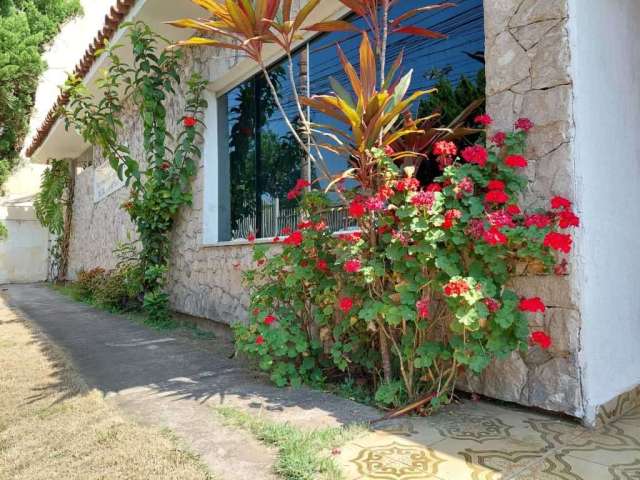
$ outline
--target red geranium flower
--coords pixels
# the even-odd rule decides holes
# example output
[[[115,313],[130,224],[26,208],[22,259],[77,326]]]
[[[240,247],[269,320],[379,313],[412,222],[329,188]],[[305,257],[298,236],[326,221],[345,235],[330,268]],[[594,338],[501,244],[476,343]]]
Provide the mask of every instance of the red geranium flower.
[[[257,345],[261,345],[265,343],[265,340],[263,336],[261,335],[260,335],[256,338],[255,343]]]
[[[509,196],[505,192],[501,190],[492,190],[487,192],[485,196],[485,201],[489,203],[501,204],[505,203],[509,200]]]
[[[573,212],[569,211],[561,211],[559,214],[559,224],[560,228],[578,227],[580,223],[579,217],[574,214]]]
[[[497,210],[497,211],[486,214],[490,225],[497,227],[513,227],[515,226],[512,218],[510,214],[504,210]]]
[[[521,212],[521,210],[519,206],[515,204],[511,204],[506,207],[506,212],[511,215],[519,215]]]
[[[503,132],[497,132],[491,137],[490,141],[496,145],[496,146],[500,147],[504,146],[504,145],[506,138],[506,134]]]
[[[462,150],[461,154],[463,159],[469,163],[476,164],[481,167],[485,166],[488,158],[488,154],[487,150],[483,147],[479,145],[473,145]]]
[[[282,242],[286,245],[289,245],[298,246],[302,243],[303,239],[303,237],[302,232],[298,231],[295,231],[292,233]]]
[[[487,298],[483,300],[483,301],[490,313],[494,313],[500,309],[501,305],[498,301],[492,298]]]
[[[276,317],[272,315],[266,315],[263,321],[265,325],[269,326],[273,324],[276,320]]]
[[[316,262],[316,268],[320,271],[325,273],[328,272],[328,264],[325,260],[321,259],[318,259]]]
[[[483,238],[489,245],[493,245],[506,244],[508,240],[505,234],[500,231],[500,229],[493,225],[489,230],[486,230],[483,234]]]
[[[534,124],[527,118],[521,118],[516,121],[514,125],[516,129],[521,130],[527,132],[533,128]]]
[[[286,226],[282,228],[280,232],[281,235],[289,235],[292,231],[291,227],[287,226]]]
[[[361,267],[361,263],[360,260],[356,259],[348,259],[344,264],[343,268],[345,272],[350,273],[355,273],[359,271]]]
[[[424,191],[420,191],[413,196],[410,201],[413,205],[418,206],[430,208],[433,204],[435,200],[434,192]]]
[[[385,155],[390,156],[392,156],[395,152],[393,148],[389,145],[387,145],[384,147],[384,151]]]
[[[563,197],[559,196],[554,196],[551,200],[551,205],[552,209],[560,209],[567,210],[571,208],[572,202],[567,199]]]
[[[342,298],[341,298],[339,303],[339,307],[342,311],[346,313],[350,311],[352,308],[354,303],[352,298],[348,297],[344,297]]]
[[[298,228],[303,230],[314,226],[314,224],[312,221],[308,220],[304,220],[298,223]]]
[[[531,333],[530,339],[531,339],[532,343],[539,345],[543,349],[548,349],[552,344],[552,340],[545,332],[541,331],[535,331]]]
[[[508,166],[516,168],[523,168],[527,166],[528,164],[527,160],[522,156],[520,155],[510,155],[505,158],[505,164]]]
[[[160,168],[165,171],[169,169],[171,165],[170,164],[168,161],[165,161],[161,164]]]
[[[481,237],[484,233],[485,228],[483,220],[477,219],[472,219],[469,223],[466,233],[477,239]]]
[[[522,298],[519,303],[518,307],[520,311],[534,313],[539,312],[544,313],[545,309],[545,305],[539,297],[533,297],[531,298]]]
[[[419,300],[416,303],[416,308],[418,315],[419,318],[427,318],[429,315],[429,300],[424,298]]]
[[[461,295],[469,291],[469,287],[465,280],[452,280],[447,283],[443,288],[444,295],[447,296],[452,297]]]
[[[441,192],[442,190],[442,185],[441,185],[438,183],[431,183],[426,187],[426,191],[431,192]]]
[[[348,210],[351,217],[356,219],[361,217],[365,215],[366,211],[365,204],[361,203],[359,199],[355,199],[350,202]]]
[[[418,180],[414,178],[409,178],[407,179],[398,180],[395,185],[395,189],[399,192],[417,190],[420,184]]]
[[[448,229],[452,228],[456,220],[461,218],[462,214],[461,210],[452,209],[445,212],[444,217],[444,221],[441,228]]]
[[[458,184],[458,188],[459,188],[461,192],[466,192],[464,193],[472,194],[474,190],[474,184],[472,180],[468,177],[463,177]]]
[[[394,195],[394,193],[393,189],[388,186],[385,185],[381,187],[380,188],[378,192],[377,195],[380,199],[386,200],[392,196]]]
[[[247,235],[247,240],[250,242],[254,242],[256,239],[255,233],[251,232]]]
[[[435,143],[433,150],[434,155],[440,156],[444,155],[449,156],[455,156],[457,153],[457,146],[453,142],[447,141],[439,141]]]
[[[503,181],[497,180],[490,180],[487,186],[488,190],[503,190],[505,189],[505,185]]]
[[[543,245],[558,251],[565,253],[569,253],[571,249],[572,243],[572,239],[571,235],[565,234],[561,234],[557,232],[550,232],[544,237]]]
[[[298,196],[302,191],[305,188],[310,186],[311,184],[307,181],[303,179],[298,179],[296,183],[296,184],[292,190],[288,192],[287,197],[288,200],[292,200]]]
[[[197,121],[194,117],[190,116],[186,116],[185,118],[184,116],[183,122],[184,126],[188,128],[194,127],[197,123]]]
[[[477,124],[484,125],[482,126],[487,126],[492,124],[493,120],[489,115],[485,113],[486,114],[479,115],[475,117],[474,122]]]
[[[541,229],[547,227],[551,224],[551,220],[548,216],[541,214],[533,214],[526,217],[524,223],[525,226],[528,227],[534,226]]]

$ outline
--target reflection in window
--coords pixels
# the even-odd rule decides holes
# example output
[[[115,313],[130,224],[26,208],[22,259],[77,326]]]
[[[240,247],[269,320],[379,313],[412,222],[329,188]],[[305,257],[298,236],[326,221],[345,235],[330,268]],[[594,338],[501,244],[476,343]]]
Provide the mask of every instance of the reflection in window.
[[[219,120],[224,124],[222,132],[229,139],[220,147],[220,172],[221,208],[219,240],[246,238],[252,232],[258,237],[274,237],[284,227],[294,228],[298,221],[296,202],[287,199],[287,194],[299,178],[318,178],[307,162],[304,153],[285,124],[262,74],[258,74],[220,98]],[[416,113],[423,114],[441,107],[444,119],[454,116],[476,97],[484,92],[484,33],[482,0],[459,0],[455,8],[425,12],[414,17],[410,23],[447,34],[449,38],[436,40],[400,35],[391,35],[387,57],[390,64],[400,52],[404,51],[403,72],[413,69],[412,90],[427,89],[437,85],[441,90],[440,94],[421,102]],[[322,94],[330,91],[329,77],[333,76],[344,85],[349,85],[336,54],[336,44],[340,44],[348,58],[357,67],[360,35],[346,32],[318,35],[294,56],[293,69],[300,93]],[[282,62],[270,68],[270,74],[284,109],[295,125],[299,118],[288,79],[287,64]],[[331,174],[347,169],[347,159],[325,151],[324,157]],[[391,19],[410,9],[424,4],[423,0],[404,0],[393,7]],[[334,229],[349,227],[346,217],[338,210],[330,214],[329,225]],[[318,124],[335,125],[335,121],[314,111],[312,120]],[[347,19],[363,29],[363,20],[353,16]],[[327,186],[323,180],[318,186]]]

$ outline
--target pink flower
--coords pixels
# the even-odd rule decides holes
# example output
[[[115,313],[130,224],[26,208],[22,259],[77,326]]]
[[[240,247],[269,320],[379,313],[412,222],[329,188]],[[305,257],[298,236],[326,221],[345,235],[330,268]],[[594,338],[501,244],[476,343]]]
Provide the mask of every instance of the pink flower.
[[[503,132],[497,132],[490,139],[492,143],[499,147],[503,147],[505,143],[506,139],[506,134]]]
[[[520,155],[510,155],[505,158],[505,164],[510,167],[517,168],[523,168],[527,166],[528,164],[527,160],[522,156]]]
[[[457,149],[456,145],[452,142],[448,141],[439,141],[434,144],[433,153],[438,156],[443,156],[441,155],[450,156],[455,156],[457,153]]]
[[[474,190],[474,184],[472,180],[468,177],[463,177],[458,184],[458,188],[460,191],[468,194],[472,194]]]
[[[520,311],[534,313],[539,312],[544,314],[545,309],[545,305],[539,297],[533,297],[531,298],[522,298],[519,303],[518,308]]]
[[[483,301],[490,313],[494,313],[500,309],[501,305],[498,301],[492,298],[487,298],[483,300]]]
[[[487,150],[483,147],[479,145],[473,145],[462,150],[461,154],[463,159],[469,163],[476,164],[481,167],[485,166],[488,159],[488,154]]]
[[[275,316],[271,315],[268,315],[264,318],[263,323],[268,326],[269,326],[273,324],[276,320]]]
[[[360,260],[356,259],[349,259],[344,263],[343,268],[345,272],[350,273],[355,273],[359,272],[361,268],[361,264]]]
[[[539,345],[543,349],[549,349],[552,344],[552,340],[545,332],[541,331],[535,331],[531,333],[530,339],[531,339],[532,343]]]
[[[506,236],[501,232],[499,228],[492,226],[489,230],[485,231],[483,235],[483,239],[490,245],[499,245],[506,244],[508,240]]]
[[[421,299],[416,302],[416,308],[418,315],[419,318],[427,318],[429,315],[429,300],[425,298]]]
[[[342,298],[341,298],[339,303],[339,307],[342,311],[346,313],[350,311],[352,308],[354,303],[352,298],[348,297],[344,297]]]
[[[385,204],[383,199],[377,196],[367,198],[364,202],[364,205],[366,209],[372,212],[379,211],[383,209]]]
[[[484,233],[485,229],[483,220],[477,219],[472,219],[469,223],[467,230],[467,234],[468,234],[474,238],[478,239],[482,237]]]
[[[488,114],[484,113],[486,114],[479,115],[475,117],[474,122],[477,124],[484,125],[482,126],[487,126],[491,125],[493,121],[491,117]]]
[[[385,155],[390,156],[392,156],[395,152],[393,148],[389,145],[387,145],[384,147],[384,151]]]
[[[533,128],[534,124],[527,118],[519,118],[515,123],[514,125],[515,129],[520,130],[527,132]]]
[[[486,214],[490,225],[497,227],[513,227],[515,226],[512,218],[510,214],[503,210],[497,210],[497,211]]]
[[[434,192],[425,191],[421,191],[413,195],[410,201],[415,206],[431,208],[435,200]]]

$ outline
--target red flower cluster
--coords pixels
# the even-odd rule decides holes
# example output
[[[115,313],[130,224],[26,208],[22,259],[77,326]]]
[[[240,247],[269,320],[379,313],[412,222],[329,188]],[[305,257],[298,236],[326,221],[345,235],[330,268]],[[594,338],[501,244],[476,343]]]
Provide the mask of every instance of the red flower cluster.
[[[311,184],[307,181],[303,179],[298,179],[296,183],[296,184],[292,190],[288,192],[287,197],[288,200],[292,200],[296,198],[301,193],[303,189],[309,187]]]
[[[352,308],[354,303],[352,298],[348,297],[344,297],[342,298],[341,298],[339,303],[339,307],[342,311],[346,313],[350,311]]]
[[[431,192],[441,192],[442,190],[442,185],[441,185],[438,183],[431,183],[426,187],[426,191]]]
[[[483,239],[490,245],[499,245],[506,244],[508,240],[506,236],[499,228],[495,226],[491,226],[490,228],[483,233]]]
[[[462,214],[461,210],[456,209],[452,209],[445,212],[444,217],[444,221],[442,225],[442,229],[451,229],[454,225],[456,220],[461,218]]]
[[[535,331],[531,333],[530,339],[532,343],[536,344],[543,349],[549,349],[552,344],[552,340],[545,332],[541,331]]]
[[[439,141],[435,143],[433,150],[434,155],[441,156],[455,156],[457,153],[457,146],[453,142],[447,141]]]
[[[465,178],[461,179],[457,186],[458,191],[461,193],[473,194],[474,188],[474,184],[472,180],[468,177],[463,177]]]
[[[303,235],[301,231],[297,230],[292,233],[288,237],[283,240],[283,244],[287,245],[298,246],[302,243],[303,239]]]
[[[417,192],[410,200],[413,205],[420,207],[424,207],[431,208],[435,200],[435,196],[434,192],[430,191],[422,190],[424,191]]]
[[[505,158],[505,164],[510,167],[517,168],[523,168],[527,166],[528,164],[527,160],[522,156],[520,155],[510,155]]]
[[[247,240],[250,242],[254,242],[256,239],[256,235],[252,232],[250,232],[247,236]]]
[[[497,227],[515,227],[512,217],[509,213],[504,210],[496,210],[498,211],[487,213],[487,219],[490,225]]]
[[[459,296],[469,291],[469,287],[465,280],[452,280],[443,286],[443,291],[445,296],[452,297]]]
[[[349,214],[352,218],[358,219],[365,215],[367,210],[364,204],[362,203],[360,198],[356,198],[350,202],[348,210]]]
[[[421,299],[416,302],[416,308],[418,315],[418,317],[423,319],[428,317],[430,313],[429,308],[429,300],[425,298]]]
[[[325,260],[321,259],[318,259],[316,262],[316,268],[320,271],[324,273],[327,273],[329,270],[328,264]]]
[[[360,260],[356,259],[349,259],[344,263],[343,268],[345,272],[350,273],[357,273],[361,268],[361,264]]]
[[[551,205],[552,209],[562,209],[566,211],[567,210],[571,208],[572,202],[567,199],[563,197],[559,196],[554,196],[551,200]]]
[[[475,123],[480,125],[487,126],[491,125],[493,123],[493,119],[487,114],[483,114],[475,117],[474,121]]]
[[[502,190],[491,190],[485,194],[485,201],[488,203],[502,204],[507,203],[510,197]]]
[[[492,298],[487,298],[483,300],[483,301],[490,313],[494,313],[498,311],[500,309],[501,305],[498,301]]]
[[[531,298],[522,298],[519,303],[518,308],[521,311],[534,313],[539,312],[544,313],[545,309],[545,305],[539,297],[533,297]]]
[[[551,219],[547,215],[541,214],[533,214],[526,217],[524,221],[524,226],[529,227],[534,226],[541,229],[548,227],[551,223]]]
[[[499,147],[503,147],[505,143],[506,139],[506,133],[502,132],[496,132],[490,139],[490,141]]]
[[[578,227],[580,223],[579,217],[574,214],[573,212],[564,210],[566,211],[562,211],[558,214],[559,220],[559,224],[560,228]]]
[[[487,185],[487,189],[490,190],[503,190],[505,189],[505,185],[503,181],[497,180],[490,180]]]
[[[273,324],[276,320],[276,317],[272,315],[268,315],[264,317],[263,323],[268,326],[269,326]]]
[[[396,191],[400,192],[409,191],[413,191],[418,189],[420,185],[419,181],[415,178],[407,178],[396,181],[395,187]]]
[[[520,130],[527,132],[533,128],[534,124],[527,118],[519,118],[515,123],[514,125],[515,129]]]
[[[511,215],[518,215],[521,213],[522,213],[520,208],[518,205],[514,204],[511,204],[506,207],[506,212]]]
[[[361,238],[361,232],[351,232],[349,233],[345,233],[338,236],[339,239],[345,241],[349,243],[357,243]]]
[[[543,241],[543,245],[545,246],[564,253],[569,253],[571,249],[572,245],[572,237],[567,234],[563,234],[556,232],[549,232],[545,237]]]
[[[479,145],[474,145],[466,148],[461,152],[462,158],[469,163],[477,164],[481,167],[485,166],[488,159],[488,154],[487,150],[483,147]]]
[[[186,116],[183,120],[183,123],[185,127],[190,128],[194,127],[197,123],[197,121],[194,117],[190,116]]]
[[[257,345],[261,345],[265,343],[265,340],[263,336],[261,335],[260,335],[256,338],[255,343]]]

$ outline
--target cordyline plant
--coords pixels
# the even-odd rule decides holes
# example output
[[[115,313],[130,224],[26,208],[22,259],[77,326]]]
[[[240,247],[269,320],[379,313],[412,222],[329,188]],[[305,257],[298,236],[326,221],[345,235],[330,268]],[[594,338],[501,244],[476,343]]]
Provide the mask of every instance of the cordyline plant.
[[[476,144],[460,150],[453,140],[482,130],[492,122],[487,114],[476,117],[479,130],[435,128],[432,117],[413,118],[417,100],[430,92],[420,90],[410,95],[411,71],[398,77],[402,64],[402,53],[385,72],[388,34],[395,33],[441,38],[441,34],[404,23],[420,12],[453,6],[447,3],[416,8],[395,19],[388,18],[393,1],[341,0],[351,11],[364,18],[369,30],[361,33],[358,72],[338,46],[338,54],[350,84],[347,88],[332,79],[332,93],[307,97],[295,95],[305,131],[292,130],[311,159],[322,166],[322,149],[343,154],[349,161],[349,169],[329,178],[327,191],[313,189],[308,180],[300,179],[288,197],[299,197],[302,216],[296,231],[286,229],[273,241],[282,245],[276,252],[263,245],[254,247],[256,267],[245,275],[252,289],[250,325],[236,327],[238,349],[256,358],[277,384],[323,383],[344,380],[371,388],[379,405],[397,406],[405,404],[428,412],[451,399],[458,375],[465,370],[479,374],[495,357],[502,358],[533,343],[547,349],[552,341],[543,331],[530,332],[525,312],[542,313],[546,309],[540,298],[521,298],[507,286],[518,268],[562,272],[565,262],[558,263],[558,252],[569,253],[572,237],[563,231],[580,223],[567,199],[554,197],[549,211],[524,213],[518,202],[528,181],[522,173],[527,132],[534,126],[526,119],[518,120],[513,132],[499,132],[491,138],[491,149]],[[176,20],[175,26],[194,28],[217,37],[188,39],[183,45],[206,45],[243,51],[261,67],[268,82],[263,51],[265,43],[279,44],[291,62],[291,50],[303,29],[314,31],[356,30],[354,25],[339,20],[303,27],[318,1],[311,1],[294,17],[291,13],[291,2],[231,0],[221,3],[210,0],[193,0],[213,14],[213,20]],[[328,230],[327,210],[333,205],[328,190],[337,190],[358,230],[336,235]],[[307,105],[344,125],[338,128],[313,124],[303,113]],[[433,162],[441,173],[424,185],[415,175],[421,162]],[[351,190],[344,187],[347,178],[358,185]],[[295,93],[296,83],[290,68],[291,86]],[[320,137],[332,140],[328,144],[315,140]],[[477,109],[473,104],[464,114]]]
[[[67,128],[73,126],[90,143],[99,147],[112,167],[130,188],[131,196],[122,206],[129,214],[139,234],[144,307],[151,321],[156,323],[164,321],[168,318],[168,296],[164,289],[171,245],[170,236],[177,213],[181,206],[192,204],[191,180],[196,172],[196,160],[201,153],[195,142],[200,136],[197,127],[206,104],[202,94],[206,83],[196,74],[186,84],[186,102],[179,135],[172,139],[166,116],[166,101],[180,81],[179,75],[181,54],[179,50],[163,50],[158,54],[158,48],[169,43],[142,23],[123,25],[131,28],[129,35],[133,51],[133,61],[130,65],[123,63],[117,53],[118,45],[111,46],[105,52],[112,64],[98,82],[99,98],[94,97],[77,77],[67,80],[66,91],[70,97],[70,106],[63,111]],[[131,99],[138,109],[143,127],[144,158],[137,158],[119,137],[123,126],[121,119],[126,99]]]

